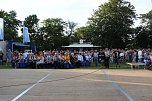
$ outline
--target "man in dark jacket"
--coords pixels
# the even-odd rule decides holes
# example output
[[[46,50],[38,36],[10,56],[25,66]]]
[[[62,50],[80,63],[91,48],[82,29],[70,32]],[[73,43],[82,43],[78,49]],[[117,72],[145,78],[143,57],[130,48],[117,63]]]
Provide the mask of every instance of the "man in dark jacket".
[[[3,64],[3,53],[1,49],[0,51],[0,64],[4,65]]]

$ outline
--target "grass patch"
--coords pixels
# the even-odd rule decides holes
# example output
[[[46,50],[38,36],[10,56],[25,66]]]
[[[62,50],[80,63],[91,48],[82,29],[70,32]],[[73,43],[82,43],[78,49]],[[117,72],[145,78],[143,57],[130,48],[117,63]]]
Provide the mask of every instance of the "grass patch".
[[[130,65],[128,65],[125,63],[121,64],[120,63],[120,67],[116,67],[116,64],[110,64],[110,69],[130,69]],[[103,69],[107,69],[99,64],[97,67],[93,62],[91,65],[92,66],[82,66],[79,68],[77,69],[99,69],[101,66]],[[4,62],[2,66],[0,63],[0,69],[13,69],[13,67],[9,65],[8,65]],[[29,68],[30,68],[30,67],[29,66]]]
[[[110,64],[109,68],[112,69],[130,69],[130,66],[125,63],[120,64],[120,67],[117,66],[116,68],[116,64]],[[100,67],[104,69],[107,69],[105,67],[100,65],[99,63],[97,67],[94,63],[92,64],[90,65],[92,66],[81,66],[80,69],[99,69]]]
[[[13,69],[12,66],[5,63],[2,64],[4,65],[0,64],[0,69]]]

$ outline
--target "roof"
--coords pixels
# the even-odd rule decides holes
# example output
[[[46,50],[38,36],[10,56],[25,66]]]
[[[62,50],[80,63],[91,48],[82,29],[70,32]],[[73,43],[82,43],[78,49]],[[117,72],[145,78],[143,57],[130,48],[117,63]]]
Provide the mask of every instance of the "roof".
[[[78,44],[80,43],[75,43],[73,44],[72,44],[68,46],[63,46],[61,47],[65,47],[69,48],[67,47],[71,48],[69,47],[74,48],[74,47],[77,48],[83,48],[87,47],[88,48],[99,47],[101,46],[95,46],[91,44],[84,43]]]
[[[12,43],[16,46],[20,46],[25,47],[29,47],[31,45],[27,45],[22,43]]]

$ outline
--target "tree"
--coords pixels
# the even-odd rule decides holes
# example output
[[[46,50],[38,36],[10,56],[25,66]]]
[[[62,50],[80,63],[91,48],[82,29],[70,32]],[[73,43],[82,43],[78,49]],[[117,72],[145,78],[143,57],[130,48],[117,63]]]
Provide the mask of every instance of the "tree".
[[[151,44],[150,42],[149,44],[149,34],[148,36],[149,32],[150,31],[143,29],[142,30],[136,37],[136,44],[138,47],[145,48],[149,47]]]
[[[95,33],[92,31],[94,31],[92,27],[90,26],[83,26],[81,27],[76,29],[74,35],[75,40],[78,41],[81,39],[85,40],[87,42],[93,42],[94,44],[95,39],[94,41],[95,37],[93,33]],[[73,38],[72,40],[74,40]],[[96,42],[96,44],[97,44],[97,43]]]
[[[102,5],[96,10],[95,11],[91,18],[90,17],[88,23],[91,27],[92,26],[93,29],[92,29],[94,33],[92,33],[94,37],[94,42],[96,42],[100,44],[100,45],[104,47],[117,48],[124,48],[128,43],[130,34],[132,34],[131,27],[132,26],[134,22],[133,21],[136,16],[135,10],[133,5],[130,4],[132,3],[122,0],[109,0],[109,2]],[[100,42],[97,42],[98,41]]]
[[[66,25],[67,25],[66,30],[66,35],[68,36],[70,44],[73,40],[72,39],[75,27],[77,26],[77,23],[69,21],[68,21]]]
[[[64,42],[64,38],[65,38],[64,34],[64,30],[66,26],[66,24],[62,19],[58,18],[49,18],[45,20],[42,23],[42,27],[40,28],[40,32],[37,36],[36,39],[36,43],[40,50],[41,49],[48,49],[46,50],[52,49],[56,49],[60,47],[65,44],[66,44],[68,43]]]
[[[73,34],[74,30],[74,29],[77,25],[77,23],[68,21],[67,24],[68,29],[67,29],[66,33],[68,36],[69,37]]]
[[[141,29],[139,30],[141,30],[137,36],[136,38],[136,42],[138,46],[139,47],[148,48],[152,48],[152,43],[151,45],[152,41],[152,10],[150,11],[149,12],[145,14],[141,14],[140,16],[141,22]]]
[[[3,18],[4,20],[4,39],[7,40],[17,41],[18,39],[18,29],[20,21],[15,17],[17,17],[17,13],[14,11],[7,12],[3,10],[0,10],[0,18]]]
[[[150,30],[152,29],[152,10],[150,11],[149,12],[145,14],[141,14],[140,17],[142,20],[141,22],[144,27]]]

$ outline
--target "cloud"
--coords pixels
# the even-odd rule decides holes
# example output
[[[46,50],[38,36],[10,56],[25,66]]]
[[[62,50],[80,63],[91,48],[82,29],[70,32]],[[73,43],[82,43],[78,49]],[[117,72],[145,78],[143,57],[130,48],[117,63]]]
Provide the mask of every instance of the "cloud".
[[[18,19],[23,20],[28,16],[32,14],[36,14],[41,20],[41,21],[47,18],[61,18],[64,20],[68,20],[73,21],[80,24],[80,26],[85,24],[87,22],[87,18],[92,16],[90,15],[93,14],[93,10],[97,9],[99,5],[100,5],[108,1],[109,0],[2,0],[0,4],[1,9],[8,11],[13,10],[17,11]],[[141,13],[147,13],[151,8],[151,4],[152,6],[151,0],[126,0],[129,1],[134,5],[136,9],[138,14]]]
[[[80,23],[82,22],[84,24],[89,16],[93,13],[93,9],[97,9],[97,7],[101,4],[108,0],[6,0],[2,2],[1,1],[0,7],[5,10],[7,11],[14,10],[16,11],[18,15],[18,19],[22,20],[29,15],[34,14],[38,15],[38,17],[42,20],[46,19],[47,18],[54,18],[52,17],[62,18],[68,20],[72,20],[77,22]]]

